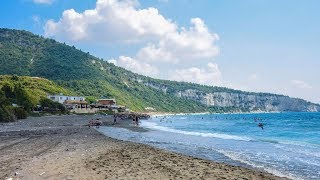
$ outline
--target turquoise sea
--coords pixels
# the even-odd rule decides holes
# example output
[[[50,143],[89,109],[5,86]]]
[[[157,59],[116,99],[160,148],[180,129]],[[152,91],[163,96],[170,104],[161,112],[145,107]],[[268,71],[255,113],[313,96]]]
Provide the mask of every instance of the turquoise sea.
[[[114,138],[142,143],[168,150],[206,159],[252,168],[263,170],[277,175],[294,179],[320,179],[320,113],[264,113],[262,114],[228,114],[186,115],[159,116],[146,120],[141,121],[141,126],[150,130],[146,132],[133,132],[126,129],[107,127],[101,127],[100,131],[109,136]],[[263,123],[263,129],[257,125]]]

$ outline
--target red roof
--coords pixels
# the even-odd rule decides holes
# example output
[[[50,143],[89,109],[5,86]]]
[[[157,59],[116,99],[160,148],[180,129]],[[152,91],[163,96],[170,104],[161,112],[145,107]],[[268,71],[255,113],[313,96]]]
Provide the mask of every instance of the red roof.
[[[98,104],[103,105],[113,105],[117,102],[113,99],[100,99],[99,101],[98,99]]]

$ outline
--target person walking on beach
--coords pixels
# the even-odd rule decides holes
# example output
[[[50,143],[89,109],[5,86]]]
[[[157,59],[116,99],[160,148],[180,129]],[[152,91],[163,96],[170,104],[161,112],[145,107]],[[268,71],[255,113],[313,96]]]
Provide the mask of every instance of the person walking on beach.
[[[139,124],[139,117],[137,116],[136,115],[135,120],[136,126],[140,125]]]
[[[114,116],[114,120],[113,124],[116,124],[117,119],[117,115],[115,113]]]

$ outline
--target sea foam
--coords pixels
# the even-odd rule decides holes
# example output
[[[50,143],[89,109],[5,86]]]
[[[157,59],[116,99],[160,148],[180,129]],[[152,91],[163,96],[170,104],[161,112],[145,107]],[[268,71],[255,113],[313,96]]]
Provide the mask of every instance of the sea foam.
[[[149,122],[143,121],[141,124],[141,126],[147,128],[152,129],[169,132],[174,133],[182,134],[187,135],[196,136],[207,137],[224,139],[235,140],[246,141],[250,141],[253,140],[247,137],[243,137],[232,135],[217,133],[207,133],[199,132],[187,131],[179,130],[167,127],[161,126],[153,122]]]

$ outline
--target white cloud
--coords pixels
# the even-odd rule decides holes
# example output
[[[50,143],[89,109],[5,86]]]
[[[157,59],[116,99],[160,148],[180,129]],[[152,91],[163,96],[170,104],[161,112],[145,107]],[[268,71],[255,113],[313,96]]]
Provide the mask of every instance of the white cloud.
[[[220,85],[221,83],[222,75],[221,77],[221,72],[219,69],[218,65],[213,63],[208,63],[206,68],[202,68],[202,69],[196,67],[192,67],[187,69],[179,69],[174,72],[171,76],[171,79],[179,81],[190,82],[198,83],[202,84],[213,85]]]
[[[98,0],[96,4],[96,8],[79,13],[72,9],[64,11],[62,16],[59,21],[49,20],[45,26],[45,32],[46,36],[52,36],[59,39],[75,41],[91,41],[95,43],[103,43],[108,44],[116,42],[136,43],[137,42],[148,42],[148,44],[137,53],[137,59],[147,61],[156,61],[175,62],[184,59],[202,59],[211,58],[217,55],[219,51],[215,43],[219,39],[217,34],[210,32],[202,19],[198,18],[191,19],[192,26],[188,29],[183,27],[179,28],[176,24],[165,18],[159,13],[157,9],[151,7],[146,9],[137,9],[136,5],[139,2],[128,0],[121,1],[119,0]]]
[[[137,59],[140,59],[141,61],[152,62],[159,62],[170,63],[174,63],[178,62],[178,60],[173,53],[167,50],[162,48],[158,48],[157,46],[153,44],[150,44],[140,49],[137,54]]]
[[[106,61],[110,63],[111,63],[115,65],[117,65],[117,60],[113,59],[110,59]]]
[[[303,89],[312,89],[312,86],[305,82],[300,80],[291,80],[291,83],[297,87]]]
[[[158,74],[158,70],[157,68],[152,66],[149,64],[138,61],[137,60],[130,57],[120,56],[116,63],[117,65],[132,71],[140,74],[147,75],[154,75]]]
[[[192,60],[205,60],[209,58],[213,58],[219,54],[218,48],[214,43],[219,39],[218,34],[210,33],[208,29],[204,23],[200,18],[194,18],[190,20],[192,25],[189,29],[181,28],[181,31],[177,31],[169,33],[160,38],[156,44],[152,43],[141,49],[137,54],[138,59],[146,61],[159,61],[176,63],[178,62]]]
[[[33,0],[34,3],[39,4],[52,4],[54,0]]]
[[[169,20],[164,18],[158,11],[156,8],[138,9],[137,8],[138,1],[126,0],[97,0],[96,7],[97,8],[84,11],[83,13],[79,13],[72,9],[64,11],[62,16],[59,21],[49,20],[45,27],[45,34],[48,36],[52,36],[60,38],[67,39],[74,41],[79,41],[84,40],[104,43],[123,42],[138,42],[159,37],[170,32],[176,31],[176,25]]]

